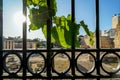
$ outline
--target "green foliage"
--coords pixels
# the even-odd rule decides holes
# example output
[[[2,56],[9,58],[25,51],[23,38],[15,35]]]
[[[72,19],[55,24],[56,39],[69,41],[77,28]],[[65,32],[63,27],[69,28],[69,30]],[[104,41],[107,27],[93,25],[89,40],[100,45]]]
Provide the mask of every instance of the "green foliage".
[[[55,16],[57,9],[56,4],[56,0],[51,0],[51,4],[50,2],[51,6],[51,7],[52,8],[48,9],[47,4],[47,0],[27,0],[27,5],[30,13],[29,16],[31,24],[30,23],[29,30],[36,30],[44,26],[45,24],[46,26],[46,23],[49,18],[50,17]]]
[[[70,48],[72,44],[73,32],[74,34],[75,46],[78,47],[79,47],[80,44],[78,40],[77,39],[77,35],[79,35],[79,31],[80,27],[84,27],[83,28],[87,34],[89,37],[90,35],[90,44],[93,44],[93,34],[90,30],[89,32],[88,26],[83,22],[85,21],[80,21],[80,22],[78,25],[75,21],[74,24],[71,20],[71,15],[66,16],[68,17],[62,16],[55,16],[57,11],[56,2],[56,0],[50,0],[51,3],[49,4],[51,5],[48,9],[47,4],[47,0],[28,0],[27,3],[28,8],[30,12],[29,18],[30,18],[31,23],[29,27],[30,30],[36,30],[40,28],[42,28],[43,34],[44,32],[45,37],[47,36],[47,32],[46,27],[47,29],[46,23],[49,18],[52,17],[53,20],[52,21],[54,26],[51,29],[51,39],[52,39],[51,41],[52,43],[55,42],[59,43],[62,46],[66,48]]]
[[[39,7],[39,9],[33,8],[28,9],[30,10],[30,15],[29,16],[31,24],[30,25],[29,29],[32,30],[36,30],[40,28],[45,25],[48,18],[48,11],[46,7]]]
[[[89,32],[88,26],[83,22],[85,21],[81,21],[80,24],[84,29],[87,34],[90,38],[90,43],[92,46],[94,42],[93,39],[93,34],[90,30]]]
[[[77,39],[77,35],[79,35],[79,32],[80,24],[72,23],[71,20],[71,15],[69,15],[66,17],[63,16],[59,17],[55,16],[53,20],[55,21],[52,23],[56,25],[52,28],[52,37],[59,43],[60,43],[61,46],[68,48],[70,48],[72,44],[72,37],[73,27],[75,31],[74,30],[75,38],[75,44],[78,48],[79,47],[79,43]]]

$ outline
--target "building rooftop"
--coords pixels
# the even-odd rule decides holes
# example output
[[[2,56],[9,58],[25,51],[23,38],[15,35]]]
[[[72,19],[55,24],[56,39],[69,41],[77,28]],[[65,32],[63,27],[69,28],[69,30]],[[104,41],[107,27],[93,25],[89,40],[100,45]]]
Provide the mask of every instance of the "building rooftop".
[[[116,16],[120,16],[120,13],[116,14],[114,14],[113,17]]]

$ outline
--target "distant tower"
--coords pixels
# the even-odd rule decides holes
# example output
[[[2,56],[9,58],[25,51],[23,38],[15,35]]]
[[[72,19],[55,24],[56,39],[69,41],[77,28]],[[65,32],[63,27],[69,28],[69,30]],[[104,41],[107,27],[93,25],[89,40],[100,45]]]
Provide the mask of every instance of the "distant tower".
[[[116,14],[118,15],[114,15],[112,18],[112,28],[115,29],[116,28],[119,23],[120,25],[120,14]]]

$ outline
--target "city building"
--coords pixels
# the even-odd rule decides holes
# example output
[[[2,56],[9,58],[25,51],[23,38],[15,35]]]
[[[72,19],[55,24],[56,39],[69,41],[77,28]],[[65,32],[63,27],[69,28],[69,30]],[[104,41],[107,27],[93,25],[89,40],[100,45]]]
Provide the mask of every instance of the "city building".
[[[114,44],[113,39],[108,36],[100,36],[100,48],[114,48]]]
[[[103,31],[99,31],[101,32],[101,36],[108,36],[108,34],[109,30],[105,30]]]
[[[108,36],[109,38],[113,38],[114,40],[116,29],[117,28],[112,28],[114,29],[110,29],[108,32]]]
[[[100,31],[100,48],[120,48],[120,14],[115,14],[112,18],[112,28],[109,30]],[[88,45],[90,48],[96,48],[95,44],[96,46],[96,36],[94,35],[93,41],[94,39],[94,44],[92,45],[89,44],[89,36],[85,35],[83,39],[85,40],[81,42],[85,42],[84,45],[85,47],[87,45],[86,49],[87,47],[88,49]]]
[[[9,38],[7,40],[6,38],[3,42],[3,49],[13,49],[14,47],[14,40]]]
[[[112,18],[112,29],[116,29],[117,24],[119,24],[120,22],[120,14],[115,14]]]
[[[27,49],[36,49],[37,47],[36,46],[36,42],[27,42]]]
[[[120,24],[118,24],[116,30],[114,42],[115,44],[115,48],[120,48]]]
[[[83,48],[89,48],[89,45],[86,44],[85,39],[87,36],[85,37],[81,35],[80,37],[79,35],[80,41],[80,47]]]
[[[101,36],[108,36],[110,38],[114,38],[115,36],[116,28],[113,29],[113,28],[109,30],[107,30],[101,31],[100,37]]]
[[[12,49],[22,49],[23,45],[23,43],[22,38],[10,37],[6,38],[4,38],[3,43],[3,49],[11,50]],[[37,45],[36,42],[31,40],[32,41],[27,41],[27,49],[36,49],[37,46],[35,45]]]
[[[114,48],[114,42],[113,42],[113,39],[108,36],[102,36],[100,35],[100,48]],[[90,39],[89,36],[86,35],[84,36],[85,45],[86,47],[85,48],[96,48],[96,36],[94,35],[93,41],[94,40],[94,44],[93,45],[89,44],[89,39]],[[86,46],[87,45],[87,46]]]

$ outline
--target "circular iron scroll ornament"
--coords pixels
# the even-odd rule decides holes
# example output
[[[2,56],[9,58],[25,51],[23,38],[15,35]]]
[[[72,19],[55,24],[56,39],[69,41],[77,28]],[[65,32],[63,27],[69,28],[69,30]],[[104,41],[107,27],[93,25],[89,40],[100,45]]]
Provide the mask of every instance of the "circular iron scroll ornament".
[[[72,65],[70,63],[71,59],[70,61],[70,56],[65,52],[56,52],[52,57],[52,63],[53,65],[54,64],[53,66],[52,64],[52,69],[53,71],[59,75],[62,75],[67,74],[70,69],[70,65]],[[54,61],[55,57],[58,55],[61,54],[62,57],[63,55],[67,57],[65,58],[68,58],[69,63],[69,67],[62,72],[57,71],[54,66],[55,66],[55,65]]]
[[[32,75],[40,75],[45,70],[45,67],[46,67],[46,61],[45,61],[45,56],[42,53],[39,52],[39,53],[34,53],[34,52],[31,53],[28,55],[28,57],[27,57],[27,68],[28,70]],[[30,65],[29,62],[31,56],[32,57],[33,56],[39,57],[39,59],[40,59],[39,61],[43,61],[43,63],[40,63],[44,65],[39,66],[39,70],[38,71],[33,71]],[[43,59],[43,60],[40,60]],[[44,63],[44,64],[43,64]],[[42,68],[41,68],[42,67]]]
[[[92,73],[95,69],[95,57],[92,53],[88,52],[90,53],[83,53],[81,52],[76,58],[76,67],[77,71],[78,71],[84,75],[87,75]],[[87,70],[83,70],[79,69],[78,62],[79,61],[77,61],[80,56],[84,55],[85,54],[91,55],[88,57],[92,57],[90,58],[94,60],[92,60],[93,64],[91,69],[86,71]],[[83,58],[84,58],[84,57],[83,56]],[[82,66],[82,65],[81,64],[81,66]],[[89,66],[89,65],[88,64],[88,66]]]
[[[8,74],[15,74],[16,75],[21,69],[22,68],[22,58],[21,55],[15,52],[8,52],[8,53],[4,54],[4,57],[3,57],[3,68],[5,70],[5,72],[7,72]],[[16,68],[18,69],[14,71],[11,71],[9,70],[9,67],[11,67],[11,66],[7,67],[7,64],[10,63],[13,66],[13,68],[15,68],[15,64],[17,64],[17,61],[14,60],[13,58],[18,58],[19,59],[19,63],[18,63],[19,67],[16,65],[17,67]],[[8,58],[10,59],[9,57],[10,57],[10,55],[12,55],[11,57],[12,57],[10,61],[9,60],[7,60],[7,63],[6,60]],[[15,56],[17,56],[15,57]],[[14,55],[14,56],[13,55]],[[12,60],[13,60],[13,61]],[[15,63],[16,62],[16,63]]]
[[[118,53],[111,53],[105,52],[107,53],[103,54],[100,61],[102,70],[108,74],[111,74],[109,75],[114,74],[120,71],[120,55],[119,57]],[[111,55],[111,54],[117,57],[115,58],[118,60],[118,64],[116,68],[116,69],[113,70],[115,71],[109,71],[105,69],[103,64],[102,64],[105,60],[105,56],[110,55]],[[111,62],[110,58],[106,58],[108,59],[109,62],[110,60],[109,64]]]

